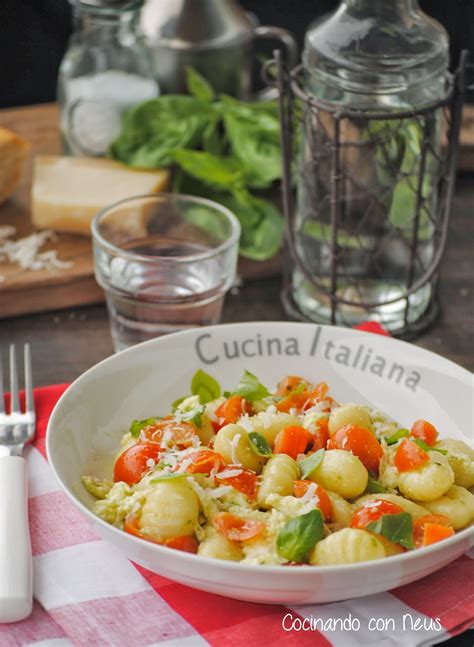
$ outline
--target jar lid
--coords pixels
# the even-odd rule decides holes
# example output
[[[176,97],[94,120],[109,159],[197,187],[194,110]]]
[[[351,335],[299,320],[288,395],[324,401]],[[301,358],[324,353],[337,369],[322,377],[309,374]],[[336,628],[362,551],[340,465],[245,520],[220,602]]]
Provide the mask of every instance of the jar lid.
[[[138,9],[143,4],[143,0],[70,0],[71,4],[81,7],[81,6],[100,10],[115,10],[120,11],[134,9]]]
[[[140,27],[147,43],[150,47],[159,46],[179,50],[196,50],[217,49],[244,44],[253,38],[255,25],[249,15],[235,1],[211,0],[159,0],[155,2],[146,2],[140,15]]]

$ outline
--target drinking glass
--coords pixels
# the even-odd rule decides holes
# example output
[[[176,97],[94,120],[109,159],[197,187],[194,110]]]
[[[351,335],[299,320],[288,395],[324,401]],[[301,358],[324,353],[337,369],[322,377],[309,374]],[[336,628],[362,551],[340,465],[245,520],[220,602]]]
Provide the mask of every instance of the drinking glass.
[[[200,197],[174,194],[157,194],[130,198],[119,202],[99,212],[92,223],[92,230],[96,279],[105,292],[115,350],[119,351],[139,342],[164,334],[190,328],[217,323],[220,318],[225,294],[235,280],[240,225],[235,216],[226,208],[221,205]]]

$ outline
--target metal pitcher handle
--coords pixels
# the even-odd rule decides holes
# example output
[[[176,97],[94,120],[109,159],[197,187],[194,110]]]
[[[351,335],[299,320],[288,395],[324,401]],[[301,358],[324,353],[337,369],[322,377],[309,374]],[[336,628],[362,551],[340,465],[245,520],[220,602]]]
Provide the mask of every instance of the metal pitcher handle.
[[[280,41],[283,45],[286,51],[286,59],[285,63],[289,70],[295,67],[298,61],[298,46],[292,34],[288,30],[274,26],[257,26],[254,30],[254,34],[257,39],[273,40]]]
[[[290,70],[294,68],[297,64],[299,55],[298,46],[296,41],[292,35],[288,30],[274,26],[257,26],[254,30],[255,39],[266,40],[275,40],[281,42],[286,52],[285,63],[286,68]],[[276,92],[274,88],[265,88],[256,94],[259,99],[266,99],[275,98]]]

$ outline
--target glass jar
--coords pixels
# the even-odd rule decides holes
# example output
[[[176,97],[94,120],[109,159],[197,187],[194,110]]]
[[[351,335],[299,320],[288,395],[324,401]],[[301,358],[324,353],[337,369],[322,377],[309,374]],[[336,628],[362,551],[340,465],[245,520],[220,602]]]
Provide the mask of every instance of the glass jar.
[[[314,321],[355,326],[370,317],[395,333],[420,318],[431,303],[431,287],[428,283],[404,298],[407,291],[424,273],[434,255],[433,237],[436,227],[437,195],[434,189],[442,172],[440,151],[443,108],[428,110],[445,96],[448,61],[448,38],[444,29],[419,9],[417,0],[343,0],[335,12],[312,25],[306,35],[303,57],[303,80],[305,92],[316,99],[318,109],[303,113],[298,152],[297,199],[294,229],[297,252],[304,264],[327,290],[322,292],[309,282],[297,267],[293,268],[290,286],[292,301],[304,316]],[[334,292],[339,302],[335,318],[329,290]],[[332,238],[335,224],[337,228],[337,241]]]
[[[87,0],[70,0],[73,10],[74,27],[68,48],[60,65],[57,92],[60,111],[60,125],[65,153],[76,155],[101,156],[105,154],[109,145],[120,132],[122,117],[125,111],[135,104],[156,97],[159,92],[157,83],[153,76],[150,55],[141,40],[136,27],[141,1]]]

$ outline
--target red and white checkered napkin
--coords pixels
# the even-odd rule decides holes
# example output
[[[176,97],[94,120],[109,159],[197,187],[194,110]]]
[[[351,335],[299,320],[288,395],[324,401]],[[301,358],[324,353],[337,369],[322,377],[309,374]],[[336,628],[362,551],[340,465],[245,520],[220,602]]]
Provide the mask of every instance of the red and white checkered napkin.
[[[25,453],[29,464],[29,512],[34,568],[34,610],[31,617],[19,623],[0,625],[0,647],[32,645],[47,647],[85,646],[90,647],[140,647],[144,646],[183,647],[210,645],[221,647],[252,647],[264,644],[273,646],[364,645],[408,647],[436,642],[471,627],[474,617],[474,554],[462,557],[442,570],[417,582],[390,592],[344,602],[291,608],[242,602],[190,589],[134,565],[112,546],[97,536],[60,489],[46,461],[44,448],[46,424],[54,405],[67,386],[57,385],[36,389],[35,396],[38,417],[37,440]],[[293,621],[311,617],[325,621],[325,630],[288,630]],[[375,631],[375,622],[390,621],[386,630]],[[337,619],[346,619],[345,627],[331,627]],[[355,619],[361,624],[358,630],[348,630],[348,626],[359,627]],[[439,618],[441,624],[433,623],[433,618]]]

